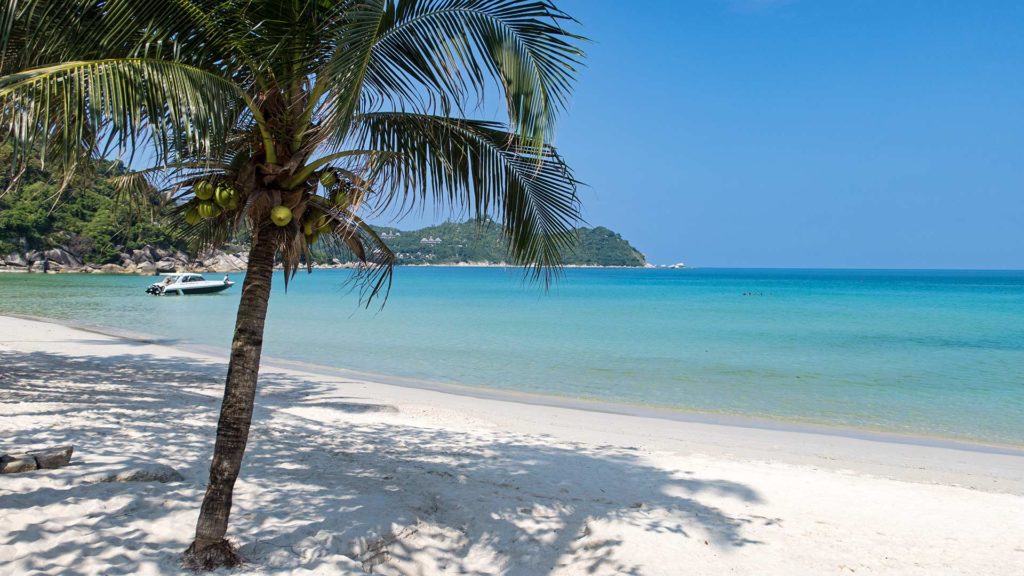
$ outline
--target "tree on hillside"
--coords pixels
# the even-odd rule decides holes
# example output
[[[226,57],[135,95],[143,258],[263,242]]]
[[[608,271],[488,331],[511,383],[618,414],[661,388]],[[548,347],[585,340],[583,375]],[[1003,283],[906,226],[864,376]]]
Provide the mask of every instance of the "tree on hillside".
[[[574,178],[550,144],[557,114],[569,96],[579,58],[578,38],[561,28],[569,18],[548,0],[7,0],[0,9],[0,122],[23,162],[39,148],[48,169],[65,174],[89,169],[89,158],[123,153],[132,167],[151,160],[149,168],[117,178],[118,186],[128,192],[157,188],[169,194],[192,239],[211,247],[240,231],[251,237],[250,255],[237,317],[209,480],[194,539],[185,556],[186,565],[208,569],[238,562],[225,537],[233,492],[249,433],[274,262],[283,261],[286,282],[316,242],[340,242],[366,263],[361,277],[369,298],[388,288],[394,255],[363,217],[396,207],[403,210],[428,203],[492,217],[503,225],[510,256],[547,278],[570,242],[579,214]],[[507,110],[507,123],[466,118],[486,98],[500,95]]]
[[[156,191],[134,195],[130,202],[122,201],[113,181],[126,170],[119,162],[94,161],[94,171],[83,171],[62,184],[33,160],[13,180],[8,174],[0,174],[0,205],[0,255],[60,247],[65,247],[85,261],[101,264],[118,262],[122,252],[149,246],[182,248],[172,237],[173,230],[163,224],[163,219],[155,217],[162,200]],[[0,166],[11,166],[12,145],[0,145]]]

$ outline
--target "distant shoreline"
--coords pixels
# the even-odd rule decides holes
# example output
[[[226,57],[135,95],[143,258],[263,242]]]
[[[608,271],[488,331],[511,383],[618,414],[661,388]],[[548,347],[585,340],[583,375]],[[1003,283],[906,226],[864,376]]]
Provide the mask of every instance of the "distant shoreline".
[[[151,276],[158,275],[151,272],[145,272],[134,270],[117,271],[105,270],[101,268],[87,269],[88,268],[43,271],[24,268],[16,269],[0,267],[0,273],[23,274],[96,274]],[[501,263],[485,263],[473,262],[471,263],[414,264],[396,264],[395,267],[466,268],[524,268],[526,265]],[[690,268],[685,266],[678,266],[646,265],[642,266],[565,264],[560,267],[566,269],[624,269],[647,270],[668,270]],[[356,263],[343,263],[341,264],[313,264],[313,270],[348,269],[355,269],[361,266]],[[208,273],[245,273],[245,268],[224,268],[211,271]],[[279,264],[276,269],[282,269]]]

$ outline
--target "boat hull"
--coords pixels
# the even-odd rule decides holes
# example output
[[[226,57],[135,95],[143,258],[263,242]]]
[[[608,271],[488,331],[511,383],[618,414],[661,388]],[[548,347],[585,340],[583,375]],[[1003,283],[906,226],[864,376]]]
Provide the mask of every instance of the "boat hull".
[[[154,284],[147,289],[147,293],[155,295],[193,295],[217,293],[225,290],[231,287],[235,283],[230,281],[222,282],[207,281],[209,282],[204,282],[181,284],[173,284],[165,286]]]
[[[182,288],[177,288],[165,290],[164,295],[190,295],[215,293],[223,291],[229,288],[233,283],[221,283],[216,285]]]

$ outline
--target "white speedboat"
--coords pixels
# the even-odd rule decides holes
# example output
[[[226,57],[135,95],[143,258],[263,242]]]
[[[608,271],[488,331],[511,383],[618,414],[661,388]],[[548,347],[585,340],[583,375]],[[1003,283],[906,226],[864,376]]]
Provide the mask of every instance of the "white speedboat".
[[[163,281],[152,284],[145,292],[155,295],[184,295],[216,293],[227,289],[235,283],[227,279],[227,275],[223,280],[206,280],[202,275],[194,273],[180,273],[176,274],[166,274]]]

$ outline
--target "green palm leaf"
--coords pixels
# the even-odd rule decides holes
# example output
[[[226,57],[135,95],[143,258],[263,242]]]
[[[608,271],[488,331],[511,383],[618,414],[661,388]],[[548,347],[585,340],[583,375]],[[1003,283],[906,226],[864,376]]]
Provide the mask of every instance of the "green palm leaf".
[[[561,252],[571,244],[580,216],[576,181],[563,159],[550,146],[536,147],[527,140],[503,130],[501,124],[408,113],[372,113],[356,117],[367,147],[396,153],[400,161],[388,164],[388,179],[399,193],[386,196],[388,202],[416,203],[431,200],[435,205],[467,207],[479,218],[493,214],[505,226],[511,254],[516,261],[533,266],[535,272],[556,270],[561,260]]]
[[[16,140],[27,152],[48,137],[58,140],[65,151],[94,152],[101,134],[132,150],[151,144],[157,158],[167,161],[173,153],[185,155],[214,155],[222,147],[244,106],[239,89],[231,82],[211,73],[179,62],[144,59],[108,59],[104,60],[67,62],[0,77],[0,122],[10,127]]]
[[[346,134],[348,117],[358,100],[366,111],[387,104],[398,109],[411,108],[417,111],[461,112],[483,97],[491,77],[504,93],[513,133],[541,147],[554,129],[556,115],[564,105],[582,53],[573,42],[581,38],[565,31],[560,23],[572,19],[545,0],[527,3],[516,0],[411,0],[404,2],[373,0],[340,26],[345,47],[326,67],[324,77],[339,80],[330,87],[331,106],[326,121],[336,125],[336,134]]]

